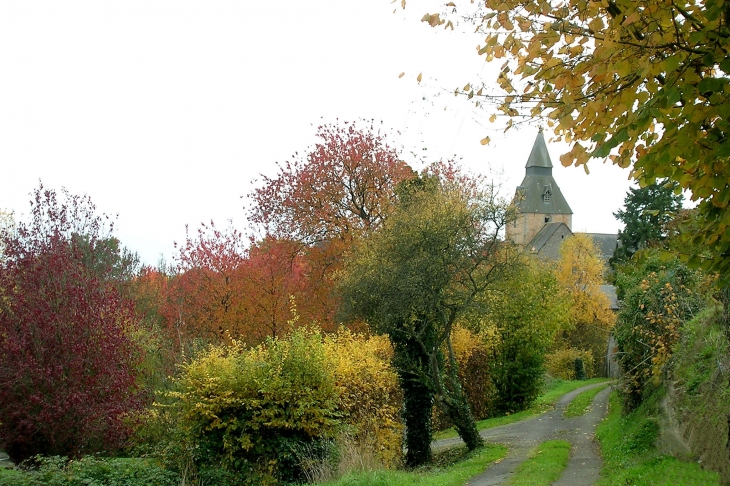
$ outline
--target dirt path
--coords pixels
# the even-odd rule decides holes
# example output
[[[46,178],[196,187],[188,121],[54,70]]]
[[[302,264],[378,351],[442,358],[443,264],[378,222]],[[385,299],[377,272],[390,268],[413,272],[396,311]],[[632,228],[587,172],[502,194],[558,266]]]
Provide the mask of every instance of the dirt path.
[[[508,455],[501,461],[490,466],[485,472],[473,478],[466,484],[470,486],[487,486],[503,484],[511,475],[519,464],[527,458],[529,451],[541,443],[552,439],[564,439],[572,444],[571,455],[568,465],[561,477],[554,485],[561,486],[588,486],[594,484],[598,477],[602,463],[597,444],[593,441],[595,428],[607,411],[607,400],[610,392],[609,388],[600,392],[594,400],[590,411],[581,417],[563,418],[563,410],[578,394],[591,388],[603,385],[599,383],[582,387],[563,396],[557,404],[554,410],[533,418],[511,424],[482,431],[481,435],[489,442],[505,444],[509,447]],[[445,447],[461,443],[460,439],[445,439],[434,443],[434,447]]]

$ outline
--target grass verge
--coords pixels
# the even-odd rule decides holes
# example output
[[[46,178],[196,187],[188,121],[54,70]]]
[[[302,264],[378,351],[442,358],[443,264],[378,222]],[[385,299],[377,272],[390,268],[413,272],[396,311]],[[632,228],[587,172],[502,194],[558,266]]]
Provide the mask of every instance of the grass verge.
[[[323,484],[327,486],[410,486],[414,485],[423,486],[461,486],[470,478],[484,471],[491,463],[506,456],[507,448],[500,445],[490,445],[468,453],[464,447],[448,450],[437,456],[434,465],[413,471],[396,471],[388,470],[361,472],[350,474],[336,481]]]
[[[659,430],[656,415],[658,397],[661,393],[657,392],[643,403],[638,409],[627,415],[622,417],[620,399],[615,391],[610,397],[608,417],[597,428],[596,434],[601,444],[604,465],[598,485],[603,486],[623,485],[642,486],[667,485],[700,486],[720,485],[719,474],[704,470],[695,462],[683,462],[673,457],[660,454],[656,451],[655,445]]]
[[[548,486],[557,480],[562,472],[567,466],[569,458],[571,446],[569,442],[562,440],[555,440],[542,443],[536,449],[531,452],[530,457],[519,466],[509,482],[510,485],[517,486]]]
[[[607,387],[608,383],[604,386],[599,386],[586,391],[578,395],[565,409],[563,415],[566,417],[574,417],[582,415],[588,412],[593,401],[596,395]]]
[[[482,420],[477,422],[477,429],[482,430],[513,423],[545,412],[553,408],[559,399],[565,394],[578,388],[595,383],[607,382],[606,378],[594,378],[589,380],[579,381],[555,380],[551,381],[546,387],[543,393],[529,409],[516,413],[498,417]],[[435,440],[457,437],[458,435],[454,429],[450,428],[433,434]]]

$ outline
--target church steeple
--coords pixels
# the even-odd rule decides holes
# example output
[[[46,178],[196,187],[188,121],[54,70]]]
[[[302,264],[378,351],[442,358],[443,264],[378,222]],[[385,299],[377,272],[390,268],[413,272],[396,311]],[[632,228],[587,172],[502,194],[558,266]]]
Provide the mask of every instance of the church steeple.
[[[542,129],[540,129],[527,162],[525,166],[529,173],[531,168],[543,168],[552,169],[553,166],[550,158],[544,138]]]
[[[525,166],[525,177],[517,190],[514,201],[520,214],[516,222],[508,228],[507,236],[519,244],[527,244],[542,228],[546,223],[557,222],[565,223],[570,230],[572,223],[572,211],[559,188],[552,174],[553,167],[541,129],[536,138]]]

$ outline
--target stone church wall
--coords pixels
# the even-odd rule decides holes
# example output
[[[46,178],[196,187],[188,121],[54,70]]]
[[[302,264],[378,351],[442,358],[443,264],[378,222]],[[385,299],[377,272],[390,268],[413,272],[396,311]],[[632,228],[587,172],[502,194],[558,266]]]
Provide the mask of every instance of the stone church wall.
[[[546,222],[562,222],[572,229],[572,215],[564,214],[551,214],[551,215],[536,213],[529,213],[525,214],[520,214],[515,221],[507,226],[506,231],[506,237],[515,243],[521,245],[526,245],[542,228]],[[550,220],[546,221],[547,216]]]

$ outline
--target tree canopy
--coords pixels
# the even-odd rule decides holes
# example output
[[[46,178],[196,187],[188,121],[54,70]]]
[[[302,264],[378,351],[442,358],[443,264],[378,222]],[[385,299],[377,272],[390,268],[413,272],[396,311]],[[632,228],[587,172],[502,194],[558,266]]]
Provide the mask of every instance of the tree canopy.
[[[279,174],[274,177],[263,176],[263,186],[255,189],[250,195],[253,201],[250,216],[252,221],[265,227],[266,231],[279,237],[290,238],[308,245],[339,239],[349,241],[371,228],[380,225],[395,199],[394,187],[399,182],[414,176],[412,169],[400,159],[397,150],[388,144],[387,135],[375,129],[372,123],[367,127],[360,127],[354,123],[320,125],[317,135],[319,142],[304,155],[294,154],[293,160],[279,165]]]
[[[0,231],[5,258],[0,263],[0,405],[2,446],[17,463],[39,453],[73,456],[88,452],[109,451],[122,445],[129,432],[125,418],[142,405],[135,374],[141,351],[131,337],[139,321],[134,312],[134,303],[122,297],[114,279],[117,245],[111,245],[105,217],[97,215],[89,197],[74,196],[63,190],[61,197],[41,185],[34,191],[29,222],[19,221],[13,231]]]
[[[634,1],[616,0],[593,2],[582,0],[487,0],[483,2],[448,2],[448,11],[425,15],[423,19],[432,25],[452,26],[454,15],[476,24],[477,31],[486,35],[477,52],[491,59],[504,59],[497,82],[507,96],[490,97],[487,87],[471,83],[456,91],[478,102],[497,101],[497,112],[510,116],[545,116],[558,137],[572,145],[570,151],[561,157],[562,164],[583,166],[592,158],[609,159],[621,167],[632,167],[632,176],[645,186],[661,178],[669,178],[691,192],[692,200],[699,200],[704,223],[695,239],[714,250],[708,261],[695,260],[720,272],[726,283],[730,280],[730,189],[727,175],[730,170],[730,54],[730,3],[723,0]]]
[[[406,462],[414,467],[430,460],[430,414],[434,396],[470,449],[482,444],[456,373],[456,362],[451,341],[451,333],[458,319],[479,303],[478,297],[488,291],[509,267],[516,253],[497,236],[513,215],[513,207],[499,200],[491,187],[481,191],[466,190],[458,184],[426,174],[420,178],[405,182],[398,187],[399,203],[380,229],[355,247],[340,284],[345,317],[365,319],[376,332],[388,334],[394,344],[397,365],[404,391],[407,451]],[[449,372],[445,370],[442,352],[446,349]]]
[[[631,188],[624,201],[625,207],[614,213],[615,217],[624,223],[625,227],[619,234],[620,247],[616,251],[612,261],[620,261],[629,258],[637,251],[653,243],[657,243],[665,239],[668,234],[666,225],[678,214],[682,207],[682,195],[674,191],[678,184],[667,181],[660,181],[641,188]]]

